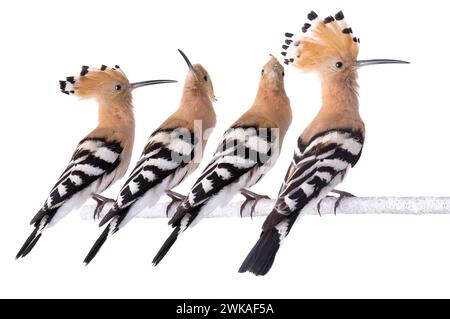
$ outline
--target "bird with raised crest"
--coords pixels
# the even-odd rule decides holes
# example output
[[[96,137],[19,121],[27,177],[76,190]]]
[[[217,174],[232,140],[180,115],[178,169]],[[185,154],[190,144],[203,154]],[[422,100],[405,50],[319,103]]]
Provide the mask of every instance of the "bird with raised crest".
[[[136,88],[149,85],[176,82],[171,80],[153,80],[134,83],[130,83],[125,74],[117,65],[113,68],[102,65],[100,69],[83,66],[79,76],[71,76],[60,82],[61,92],[83,98],[95,98],[99,106],[99,117],[97,127],[79,142],[73,155],[66,168],[57,181],[44,204],[31,221],[34,229],[17,254],[16,258],[24,257],[32,250],[44,231],[55,224],[73,210],[79,208],[94,194],[102,192],[125,174],[130,161],[134,139],[135,124],[132,101],[132,91]]]
[[[239,272],[250,272],[256,275],[265,275],[271,268],[282,241],[289,233],[293,225],[307,210],[312,208],[341,182],[350,168],[356,164],[361,156],[365,135],[365,128],[359,112],[357,72],[362,66],[378,64],[409,63],[404,61],[387,59],[357,60],[360,40],[354,36],[352,28],[347,26],[342,11],[321,20],[315,12],[311,11],[307,16],[308,21],[302,26],[302,31],[298,36],[287,32],[282,54],[285,58],[285,64],[292,65],[305,71],[318,72],[322,85],[322,106],[317,115],[299,137],[292,162],[289,167],[274,207],[262,226],[262,232],[259,239],[240,267]]]
[[[156,266],[163,258],[175,242],[180,234],[197,223],[216,208],[227,204],[233,196],[241,191],[250,201],[257,201],[261,196],[244,189],[257,183],[276,162],[285,135],[291,122],[292,116],[289,99],[284,89],[284,68],[273,55],[262,69],[257,95],[253,104],[224,134],[220,143],[210,162],[193,186],[186,197],[177,208],[175,214],[169,222],[174,229],[154,258],[152,263]]]
[[[185,81],[182,97],[178,109],[163,122],[150,136],[138,162],[121,189],[112,207],[101,221],[100,226],[108,223],[100,236],[94,244],[84,260],[84,264],[89,264],[109,237],[122,228],[140,212],[145,208],[154,206],[166,192],[174,200],[173,204],[181,200],[184,196],[171,191],[197,168],[201,161],[204,148],[206,146],[207,138],[216,124],[216,115],[212,104],[215,100],[214,90],[211,78],[205,68],[200,64],[192,64],[185,54],[180,49],[179,51],[189,68]],[[103,206],[104,198],[98,198],[100,208]]]

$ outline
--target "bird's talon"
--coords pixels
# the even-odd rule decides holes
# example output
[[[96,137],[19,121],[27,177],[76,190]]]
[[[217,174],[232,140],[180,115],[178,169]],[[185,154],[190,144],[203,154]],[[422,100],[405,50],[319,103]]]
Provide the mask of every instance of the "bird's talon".
[[[240,213],[241,219],[243,216],[243,212],[247,204],[251,202],[253,202],[253,203],[250,210],[250,218],[251,216],[252,220],[255,213],[257,203],[262,199],[270,199],[270,197],[266,195],[260,195],[258,194],[245,189],[243,189],[242,191],[241,189],[241,194],[246,198],[240,209]]]
[[[100,219],[100,215],[103,210],[104,206],[109,202],[115,202],[115,200],[103,196],[98,194],[93,194],[92,197],[97,203],[97,205],[94,211],[93,216],[94,222],[96,219]]]
[[[171,202],[167,205],[166,212],[166,217],[169,217],[169,213],[172,206],[176,204],[179,204],[187,197],[183,195],[170,190],[168,191],[166,191],[166,195],[171,198]]]
[[[320,211],[321,203],[323,199],[321,199],[317,204],[316,206],[318,213],[318,214],[321,218],[322,216]]]
[[[316,208],[317,206],[317,210],[320,217],[322,217],[320,210],[321,205],[322,201],[326,198],[331,198],[334,196],[327,195],[318,202]]]
[[[332,190],[331,192],[339,195],[339,197],[357,197],[351,193],[344,191],[336,190]]]
[[[334,207],[334,214],[336,217],[336,212],[340,205],[342,200],[345,198],[352,197],[356,197],[356,196],[350,193],[343,191],[335,190],[331,191],[333,192],[339,195],[339,196],[336,201]]]
[[[248,203],[248,199],[247,198],[241,206],[240,209],[240,217],[243,218],[243,212],[245,208]]]

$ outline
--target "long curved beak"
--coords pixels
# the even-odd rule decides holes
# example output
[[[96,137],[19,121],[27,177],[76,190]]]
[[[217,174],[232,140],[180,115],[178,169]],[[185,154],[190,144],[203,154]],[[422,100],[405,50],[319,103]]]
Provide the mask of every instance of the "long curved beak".
[[[178,49],[179,52],[182,56],[187,64],[189,68],[194,74],[196,76],[197,80],[200,80],[200,77],[190,61],[187,57],[182,50]]]
[[[175,83],[178,81],[174,80],[151,80],[147,81],[137,82],[130,84],[131,89],[134,89],[145,86],[159,84],[171,83]]]
[[[356,61],[356,67],[361,67],[369,65],[384,64],[409,64],[410,62],[400,60],[386,59],[371,59],[369,60],[360,60]]]

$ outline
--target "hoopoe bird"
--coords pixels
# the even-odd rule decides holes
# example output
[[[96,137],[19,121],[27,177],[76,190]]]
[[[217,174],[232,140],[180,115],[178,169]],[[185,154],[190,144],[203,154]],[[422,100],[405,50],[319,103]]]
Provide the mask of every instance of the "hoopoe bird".
[[[83,66],[79,76],[71,76],[60,82],[61,93],[78,96],[83,99],[88,98],[95,98],[99,105],[98,126],[80,141],[69,163],[50,192],[49,196],[42,207],[30,222],[35,228],[15,257],[25,257],[33,248],[45,230],[55,224],[73,210],[82,206],[93,194],[102,192],[125,174],[129,164],[133,147],[135,126],[132,99],[132,91],[137,88],[149,85],[177,82],[170,80],[153,80],[134,83],[130,83],[125,74],[117,65],[113,68],[102,65],[100,69]]]
[[[204,170],[176,211],[169,223],[174,229],[152,261],[155,266],[160,262],[177,239],[177,237],[189,227],[193,226],[217,207],[226,205],[236,193],[242,191],[246,197],[254,196],[257,201],[257,195],[244,189],[250,187],[259,181],[263,176],[276,162],[285,135],[292,120],[292,116],[289,99],[284,89],[284,67],[272,56],[262,69],[257,95],[253,104],[224,134],[220,143],[210,163]]]
[[[366,65],[409,62],[394,60],[357,60],[360,40],[353,35],[352,28],[348,27],[341,11],[334,16],[329,16],[322,20],[312,11],[307,15],[308,21],[303,25],[301,34],[297,37],[291,33],[286,33],[287,38],[283,47],[286,64],[294,66],[306,71],[313,71],[319,74],[322,84],[322,106],[317,115],[299,137],[292,161],[278,195],[275,206],[263,224],[261,236],[239,269],[240,273],[248,271],[258,275],[265,275],[270,269],[282,241],[289,233],[296,220],[306,211],[314,206],[340,183],[350,168],[354,166],[360,158],[365,136],[364,124],[359,113],[357,70]]]
[[[201,161],[204,148],[207,141],[207,136],[216,125],[216,115],[212,104],[215,100],[213,85],[210,76],[205,68],[200,64],[192,65],[185,54],[179,50],[189,68],[185,81],[183,92],[179,108],[162,123],[157,130],[151,134],[138,162],[126,181],[112,207],[102,220],[100,226],[108,224],[87,255],[84,261],[86,265],[91,262],[107,239],[123,227],[141,211],[146,207],[153,207],[167,191],[169,196],[177,194],[169,191],[180,183],[196,169]]]

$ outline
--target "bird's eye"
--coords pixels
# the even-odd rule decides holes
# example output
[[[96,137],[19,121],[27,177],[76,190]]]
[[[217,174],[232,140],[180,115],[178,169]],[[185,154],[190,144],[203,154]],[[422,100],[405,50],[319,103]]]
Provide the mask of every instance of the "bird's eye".
[[[342,68],[343,64],[343,63],[339,61],[337,62],[336,62],[335,66],[337,66],[335,67],[339,69]]]
[[[205,74],[204,78],[203,78],[206,83],[208,80],[208,78]]]
[[[283,78],[285,76],[285,72],[283,70],[282,74]]]
[[[116,91],[120,91],[122,88],[122,86],[120,85],[116,85],[115,88]]]
[[[265,74],[264,73],[264,69],[261,70],[261,75]]]

